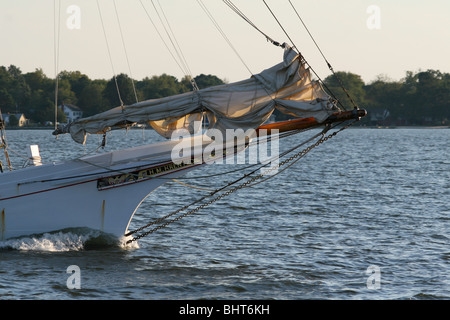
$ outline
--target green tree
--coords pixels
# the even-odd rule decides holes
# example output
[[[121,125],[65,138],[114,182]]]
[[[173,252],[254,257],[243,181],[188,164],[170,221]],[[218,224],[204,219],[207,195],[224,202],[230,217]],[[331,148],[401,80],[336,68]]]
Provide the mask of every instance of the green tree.
[[[158,76],[154,76],[150,78],[147,77],[137,83],[140,92],[144,100],[149,99],[155,99],[169,96],[178,94],[184,92],[187,88],[183,88],[175,77],[165,74]]]
[[[42,69],[36,69],[35,71],[24,74],[24,78],[31,91],[29,101],[23,110],[26,117],[37,123],[44,123],[47,121],[54,121],[54,114],[55,80],[47,77]]]
[[[90,85],[91,81],[87,75],[83,74],[79,71],[63,71],[59,73],[59,79],[62,80],[67,80],[70,84],[71,91],[73,91],[76,97],[79,97],[84,88]]]
[[[15,108],[14,105],[15,103],[13,98],[9,93],[6,88],[0,88],[0,109],[1,109],[3,113],[11,112],[15,112]]]
[[[36,90],[43,89],[50,91],[50,90],[54,90],[54,81],[46,76],[42,69],[37,69],[33,72],[32,72],[24,74],[25,81],[32,91]]]
[[[207,88],[213,86],[224,84],[224,81],[219,78],[216,76],[209,74],[210,75],[201,74],[197,76],[194,79],[199,89]]]
[[[341,82],[353,100],[358,106],[362,106],[365,102],[365,98],[364,83],[360,76],[356,74],[350,72],[346,72],[338,71],[335,75],[331,75],[324,79],[325,86],[332,92],[328,92],[333,96],[334,95],[346,109],[353,109],[353,105],[347,95],[342,88],[340,82]]]
[[[71,85],[69,80],[65,79],[60,79],[58,82],[58,105],[62,104],[63,103],[68,104],[72,104],[76,105],[78,101],[76,94],[72,91]],[[52,92],[48,92],[49,94]]]
[[[105,90],[107,81],[103,80],[95,80],[91,81],[89,85],[85,86],[78,97],[78,105],[84,112],[84,116],[88,116],[102,112],[108,110],[111,106],[108,100],[104,98],[103,91]]]
[[[122,73],[116,76],[117,82],[117,87],[116,85],[116,81],[114,77],[108,81],[105,88],[103,92],[104,98],[109,102],[110,108],[122,105],[119,99],[119,94],[120,92],[120,97],[124,105],[128,105],[132,104],[136,102],[133,86],[133,80],[127,75]]]
[[[15,105],[18,110],[24,111],[24,107],[28,104],[30,98],[31,92],[30,88],[26,82],[25,78],[22,74],[21,70],[13,65],[8,66],[8,72],[11,78],[10,87],[9,91],[15,102]]]
[[[15,115],[11,114],[9,117],[9,126],[13,127],[17,127],[19,124],[19,120]]]
[[[15,112],[19,109],[23,109],[24,105],[28,103],[30,96],[30,89],[25,80],[19,68],[11,64],[8,68],[0,67],[0,108],[5,112]]]
[[[445,90],[441,90],[444,77],[442,73],[436,70],[429,70],[422,72],[417,73],[417,87],[415,108],[416,116],[425,119],[426,122],[430,122],[434,124],[438,122],[442,112],[441,107],[441,99],[444,98]]]
[[[378,76],[377,79],[364,87],[366,102],[364,107],[368,110],[369,113],[374,112],[383,112],[384,110],[388,110],[391,118],[401,118],[405,107],[403,93],[403,84],[397,81],[393,81],[383,76]],[[368,117],[363,119],[364,123],[368,123],[370,118]]]

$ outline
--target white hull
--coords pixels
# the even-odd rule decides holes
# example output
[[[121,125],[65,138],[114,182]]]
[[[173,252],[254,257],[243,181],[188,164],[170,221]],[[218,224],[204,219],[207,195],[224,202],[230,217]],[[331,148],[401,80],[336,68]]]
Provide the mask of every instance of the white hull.
[[[0,175],[0,240],[34,234],[50,232],[68,228],[90,228],[120,237],[124,235],[133,216],[140,204],[147,195],[171,178],[176,178],[201,165],[190,163],[176,166],[170,160],[170,152],[175,142],[168,141],[163,143],[144,146],[58,163],[25,168]]]

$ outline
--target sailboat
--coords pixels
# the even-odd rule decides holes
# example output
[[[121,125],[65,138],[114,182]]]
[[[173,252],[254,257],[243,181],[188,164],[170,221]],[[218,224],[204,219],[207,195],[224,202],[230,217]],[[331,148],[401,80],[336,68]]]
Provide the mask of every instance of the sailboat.
[[[157,188],[168,181],[182,177],[194,170],[199,170],[206,165],[242,152],[259,139],[297,132],[312,128],[323,128],[317,139],[288,160],[300,157],[338,132],[334,125],[358,120],[366,114],[365,110],[356,108],[347,112],[338,106],[338,101],[325,91],[320,81],[312,79],[311,69],[304,58],[294,46],[274,42],[280,49],[280,62],[242,81],[201,89],[164,98],[142,101],[129,105],[122,105],[96,115],[76,120],[55,130],[54,135],[70,134],[75,143],[85,143],[87,136],[94,134],[104,135],[111,130],[146,124],[150,126],[167,141],[81,157],[71,160],[45,164],[35,161],[29,167],[2,173],[0,177],[0,240],[73,228],[87,228],[100,231],[118,238],[131,237],[131,241],[136,239],[128,229],[133,217],[143,200]],[[247,175],[193,202],[195,209],[181,208],[189,210],[178,218],[194,213],[230,193],[230,187],[236,191],[267,175]],[[293,116],[293,120],[271,123],[265,123],[275,110]],[[174,217],[173,213],[149,223],[146,227],[158,222],[167,224],[168,218]],[[234,132],[230,143],[226,133]],[[225,139],[216,139],[221,133]],[[276,168],[288,162],[283,160]]]

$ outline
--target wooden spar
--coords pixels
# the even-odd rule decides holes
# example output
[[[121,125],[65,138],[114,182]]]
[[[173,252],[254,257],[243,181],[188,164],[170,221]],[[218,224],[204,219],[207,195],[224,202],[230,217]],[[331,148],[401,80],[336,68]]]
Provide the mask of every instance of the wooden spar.
[[[319,126],[326,124],[360,118],[365,116],[367,114],[366,110],[362,109],[353,109],[355,110],[335,113],[329,116],[324,122],[320,123],[313,117],[297,119],[290,120],[284,121],[261,125],[257,129],[258,137],[260,134],[260,130],[264,129],[268,131],[266,133],[261,132],[261,135],[271,135],[271,130],[276,129],[278,133],[289,131],[303,129]]]

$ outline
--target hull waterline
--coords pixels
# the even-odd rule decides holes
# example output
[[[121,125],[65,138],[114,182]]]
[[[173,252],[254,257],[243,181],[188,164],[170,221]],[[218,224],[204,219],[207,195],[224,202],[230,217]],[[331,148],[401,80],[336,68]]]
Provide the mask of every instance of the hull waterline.
[[[174,145],[170,142],[125,150],[54,164],[50,164],[22,169],[5,173],[0,176],[0,241],[23,236],[45,233],[70,228],[89,228],[119,237],[124,235],[133,216],[140,204],[150,193],[170,179],[179,177],[196,168],[202,164],[174,165],[169,158],[157,156],[166,153]],[[127,153],[135,155],[140,152],[144,158],[131,160],[124,157]],[[146,160],[145,154],[152,155]]]

